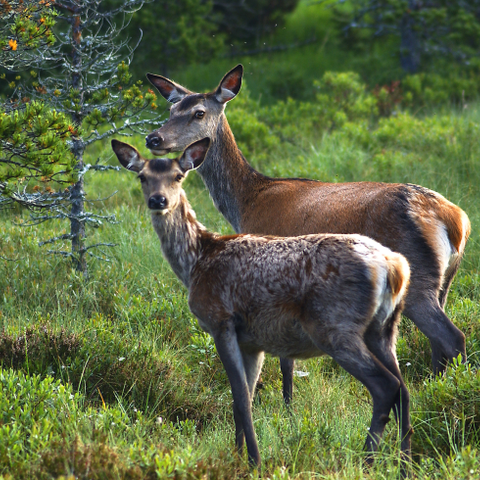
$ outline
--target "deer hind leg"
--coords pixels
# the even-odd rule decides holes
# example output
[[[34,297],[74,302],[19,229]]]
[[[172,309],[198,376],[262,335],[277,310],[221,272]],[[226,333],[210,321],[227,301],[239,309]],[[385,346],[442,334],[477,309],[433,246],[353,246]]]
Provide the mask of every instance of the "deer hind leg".
[[[393,314],[383,325],[378,323],[372,324],[375,326],[368,329],[364,336],[365,341],[368,348],[376,357],[400,382],[400,388],[395,399],[394,408],[393,407],[395,418],[400,428],[401,440],[401,448],[403,459],[408,463],[411,458],[411,438],[413,431],[410,422],[409,403],[410,405],[409,393],[405,384],[399,368],[395,350],[396,342],[396,328],[400,315],[400,310],[397,306],[396,310]],[[383,331],[379,330],[383,327]]]
[[[461,354],[465,362],[466,356],[465,336],[451,321],[447,316],[441,307],[437,298],[431,296],[416,301],[412,304],[407,305],[404,312],[406,316],[410,318],[427,337],[431,343],[432,366],[435,374],[445,371],[446,364],[454,358]]]
[[[365,444],[365,449],[368,453],[367,460],[368,464],[373,461],[372,454],[377,450],[379,442],[383,434],[386,424],[389,420],[390,411],[394,408],[400,389],[401,381],[391,372],[370,352],[361,335],[357,332],[348,332],[344,330],[335,336],[335,344],[326,346],[322,340],[325,336],[308,328],[308,332],[312,340],[319,349],[328,354],[349,373],[366,386],[372,396],[373,404],[373,412],[370,429]]]
[[[369,352],[365,345],[361,345],[357,350],[352,349],[335,352],[332,356],[344,369],[364,384],[371,394],[373,402],[373,411],[371,423],[368,435],[365,444],[365,449],[368,453],[367,462],[371,463],[373,460],[372,454],[378,449],[378,445],[383,435],[384,430],[389,418],[390,411],[394,408],[398,398],[401,384],[397,377],[390,372],[377,358]]]
[[[233,320],[224,325],[222,330],[213,335],[215,343],[218,353],[226,371],[231,387],[233,399],[233,407],[236,432],[236,447],[241,455],[244,442],[246,439],[248,456],[250,463],[260,467],[260,457],[254,430],[251,412],[251,395],[242,353],[238,344]],[[252,367],[248,371],[253,372]]]
[[[292,398],[293,388],[293,380],[294,360],[286,358],[280,358],[280,365],[282,373],[282,377],[283,395],[284,401],[287,406],[290,404]]]
[[[264,352],[260,352],[248,353],[242,351],[242,357],[246,374],[246,377],[249,390],[250,398],[250,402],[253,402],[253,398],[255,393],[255,388],[263,365],[264,357]]]
[[[441,308],[444,309],[447,297],[449,291],[454,278],[459,268],[462,259],[462,255],[459,255],[455,261],[449,266],[444,274],[443,282],[442,287],[439,293],[438,299]]]

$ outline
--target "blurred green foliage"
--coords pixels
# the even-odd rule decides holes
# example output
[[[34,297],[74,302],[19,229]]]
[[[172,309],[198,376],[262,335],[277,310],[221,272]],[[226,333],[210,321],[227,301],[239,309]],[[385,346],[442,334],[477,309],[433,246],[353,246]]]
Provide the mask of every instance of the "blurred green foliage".
[[[229,0],[216,1],[192,0],[162,0],[147,3],[139,10],[134,13],[126,29],[126,34],[131,37],[132,45],[142,38],[139,48],[135,52],[131,67],[137,78],[143,78],[146,72],[160,73],[166,76],[193,63],[207,62],[222,55],[236,53],[254,48],[260,48],[262,38],[283,23],[285,15],[294,9],[299,0],[249,0],[240,2]],[[110,0],[103,4],[115,6],[122,2],[118,0]]]
[[[248,50],[252,47],[258,47],[262,38],[264,38],[279,26],[283,26],[285,15],[294,10],[299,0],[244,0],[240,2],[233,0],[224,0],[214,2],[213,12],[218,16],[215,19],[219,31],[226,34],[228,42],[234,42],[237,51]]]
[[[359,40],[354,30],[360,29],[366,31],[370,41],[384,41],[379,39],[386,36],[393,36],[397,38],[396,51],[404,69],[409,73],[415,73],[426,68],[440,58],[444,60],[449,58],[471,68],[480,66],[478,55],[480,47],[480,19],[478,15],[480,4],[478,0],[465,1],[461,0],[440,0],[433,2],[424,2],[417,0],[349,0],[339,0],[336,5],[347,33],[346,40],[351,46]]]
[[[134,13],[124,33],[132,38],[132,44],[142,38],[140,46],[135,53],[131,67],[137,78],[144,78],[146,72],[161,73],[166,76],[175,68],[180,68],[192,62],[210,59],[218,54],[223,45],[223,39],[212,20],[212,1],[184,0],[177,1],[162,0],[146,3],[142,8]],[[115,6],[123,2],[115,0],[111,0],[106,4],[110,3]]]

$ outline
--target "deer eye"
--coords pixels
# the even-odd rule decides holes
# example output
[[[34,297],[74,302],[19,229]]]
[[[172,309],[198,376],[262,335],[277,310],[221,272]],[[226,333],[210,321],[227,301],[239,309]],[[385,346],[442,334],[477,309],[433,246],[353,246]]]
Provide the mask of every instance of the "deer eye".
[[[200,119],[204,117],[205,112],[203,111],[199,111],[195,112],[194,116],[195,118]]]
[[[141,181],[139,182],[144,183],[146,181],[146,177],[143,175],[138,175],[138,177],[137,178]]]
[[[175,179],[177,182],[181,182],[183,180],[184,176],[180,174],[177,174],[175,178]]]

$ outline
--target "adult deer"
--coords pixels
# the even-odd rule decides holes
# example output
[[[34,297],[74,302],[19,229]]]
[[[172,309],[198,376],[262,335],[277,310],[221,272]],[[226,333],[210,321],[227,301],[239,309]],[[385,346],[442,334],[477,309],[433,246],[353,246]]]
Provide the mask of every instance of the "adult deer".
[[[264,353],[291,358],[307,358],[328,354],[367,387],[373,398],[373,415],[365,446],[370,463],[382,435],[391,409],[400,425],[402,454],[407,461],[410,457],[411,429],[409,418],[409,395],[401,375],[395,353],[396,332],[403,298],[409,279],[409,267],[405,258],[369,238],[358,235],[316,234],[289,238],[246,234],[223,236],[209,232],[198,222],[181,185],[190,170],[201,167],[210,142],[207,138],[190,145],[180,158],[146,160],[130,145],[114,140],[112,146],[122,166],[138,174],[154,228],[159,237],[164,255],[189,292],[188,302],[202,329],[212,336],[230,382],[233,397],[237,449],[241,452],[245,439],[250,462],[260,467],[260,459],[251,413],[252,398],[263,362]]]
[[[146,137],[146,145],[154,155],[182,151],[191,143],[205,137],[211,137],[212,144],[202,165],[198,170],[216,206],[237,232],[291,236],[314,233],[363,234],[404,255],[411,265],[411,285],[406,300],[404,312],[430,340],[434,373],[443,371],[447,361],[461,354],[465,360],[465,336],[448,318],[443,309],[450,286],[459,266],[470,231],[470,223],[466,213],[437,193],[417,185],[364,182],[334,184],[302,179],[282,179],[265,177],[250,166],[238,148],[224,112],[226,103],[237,95],[241,87],[243,67],[239,65],[225,75],[216,89],[208,94],[195,93],[160,75],[147,74],[148,79],[172,105],[169,119],[163,126]],[[293,361],[284,358],[281,363],[284,380],[284,397],[288,404],[292,390]]]

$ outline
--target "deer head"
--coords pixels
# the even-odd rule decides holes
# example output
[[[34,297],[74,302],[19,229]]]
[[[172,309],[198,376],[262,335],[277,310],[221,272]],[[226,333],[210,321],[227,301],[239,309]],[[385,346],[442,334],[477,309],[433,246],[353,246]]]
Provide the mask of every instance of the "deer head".
[[[226,103],[234,98],[240,91],[243,73],[243,65],[238,65],[223,77],[218,86],[214,91],[205,94],[195,93],[160,75],[147,74],[147,77],[165,99],[173,104],[170,110],[170,118],[161,128],[153,132],[146,137],[146,145],[154,155],[162,155],[169,152],[183,151],[186,147],[194,142],[206,137],[214,138],[219,123],[223,115]]]
[[[197,168],[202,164],[210,144],[210,138],[204,138],[187,147],[182,155],[176,159],[162,158],[146,159],[141,156],[137,149],[126,143],[116,140],[112,140],[112,147],[121,165],[128,170],[136,172],[141,184],[146,204],[153,213],[164,215],[174,211],[180,202],[183,189],[182,184],[189,171]]]

